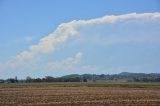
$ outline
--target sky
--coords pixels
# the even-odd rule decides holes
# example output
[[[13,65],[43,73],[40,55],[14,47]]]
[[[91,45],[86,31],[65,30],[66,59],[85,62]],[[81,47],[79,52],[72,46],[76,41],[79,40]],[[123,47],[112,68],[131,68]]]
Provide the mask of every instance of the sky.
[[[26,78],[27,76],[36,77],[52,76],[57,77],[70,74],[84,74],[88,73],[93,74],[116,74],[122,72],[147,73],[160,73],[160,1],[158,0],[85,0],[15,0],[0,0],[0,79],[4,78],[4,79],[17,76],[19,78]]]

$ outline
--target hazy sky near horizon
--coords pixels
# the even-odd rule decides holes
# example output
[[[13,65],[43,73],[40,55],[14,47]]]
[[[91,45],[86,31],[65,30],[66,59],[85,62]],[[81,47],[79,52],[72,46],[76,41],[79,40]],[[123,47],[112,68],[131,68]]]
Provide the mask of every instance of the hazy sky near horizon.
[[[130,72],[153,73],[160,73],[159,65],[160,66],[160,0],[135,0],[131,1],[127,0],[78,0],[26,0],[0,0],[0,79],[3,78],[18,76],[18,78],[24,78],[27,76],[35,77],[54,76],[60,76],[68,74],[82,74],[87,73],[102,74],[111,74],[123,72],[125,71]]]

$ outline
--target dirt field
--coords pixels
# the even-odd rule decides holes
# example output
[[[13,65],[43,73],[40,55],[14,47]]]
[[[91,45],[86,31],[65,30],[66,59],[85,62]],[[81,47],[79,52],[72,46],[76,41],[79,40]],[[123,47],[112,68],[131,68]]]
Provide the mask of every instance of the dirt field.
[[[136,88],[130,87],[132,88],[124,87],[97,87],[77,86],[64,86],[66,87],[58,86],[47,86],[49,85],[43,86],[21,86],[17,85],[11,86],[2,86],[1,84],[0,89],[0,106],[56,106],[105,106],[109,105],[114,106],[126,106],[124,105],[131,106],[152,106],[160,106],[160,88],[158,87],[148,87]]]

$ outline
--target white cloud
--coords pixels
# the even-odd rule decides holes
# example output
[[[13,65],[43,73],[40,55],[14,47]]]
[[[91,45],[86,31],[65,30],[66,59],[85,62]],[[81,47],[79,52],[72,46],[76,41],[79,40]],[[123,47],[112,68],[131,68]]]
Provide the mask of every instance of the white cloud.
[[[38,44],[30,46],[29,49],[29,50],[21,52],[21,53],[16,56],[16,57],[26,59],[30,59],[40,54],[44,54],[48,53],[53,52],[58,44],[60,44],[65,43],[68,39],[68,38],[76,35],[77,33],[78,35],[78,30],[76,30],[77,27],[82,26],[95,24],[108,23],[112,23],[124,21],[129,20],[141,20],[139,21],[148,20],[155,20],[160,19],[160,13],[145,13],[141,14],[131,13],[132,14],[128,14],[116,16],[112,15],[113,16],[105,16],[100,18],[88,20],[82,20],[74,21],[76,20],[67,23],[63,23],[59,25],[55,31],[47,36],[41,39],[40,40]]]
[[[33,36],[26,36],[25,39],[25,41],[32,41],[33,40]]]
[[[76,20],[66,23],[63,23],[58,26],[52,33],[40,39],[38,43],[29,47],[28,50],[25,50],[15,56],[14,57],[14,58],[5,63],[0,65],[1,69],[7,69],[4,67],[15,67],[19,66],[23,67],[23,64],[33,61],[35,58],[43,54],[46,54],[54,52],[57,46],[57,45],[66,43],[67,42],[69,38],[73,37],[79,34],[81,32],[77,29],[80,27],[85,27],[93,25],[99,25],[105,23],[116,23],[121,22],[139,20],[137,21],[142,21],[149,20],[147,21],[158,20],[159,22],[160,18],[160,13],[144,13],[140,14],[132,13],[131,14],[127,14],[115,16],[114,15],[101,17],[99,18],[87,20],[80,20],[76,21]],[[56,67],[60,68],[64,66],[69,68],[73,66],[78,63],[82,55],[83,54],[79,53],[74,57],[76,58],[69,58],[60,62],[61,63],[57,62],[49,63],[51,64],[55,67]],[[32,37],[26,37],[27,42],[28,41],[32,40]],[[122,41],[124,40],[126,39],[122,39]],[[110,41],[112,40],[108,40],[108,42]],[[113,40],[111,43],[114,42]],[[120,42],[119,39],[118,42]]]
[[[55,69],[55,71],[60,70],[64,70],[68,71],[72,70],[77,69],[78,65],[81,61],[83,54],[82,52],[78,52],[74,57],[69,57],[60,61],[51,61],[47,63],[40,64],[36,61],[38,60],[29,60],[25,61],[19,58],[16,62],[12,60],[7,62],[4,64],[0,64],[0,70],[19,70],[23,71],[28,70],[50,70],[54,71]]]
[[[55,48],[58,44],[65,43],[69,37],[74,36],[77,32],[74,28],[70,23],[66,24],[64,23],[60,25],[59,25],[57,29],[52,33],[45,37],[41,39],[40,39],[39,43],[35,45],[31,45],[29,48],[29,50],[24,51],[17,55],[16,58],[20,59],[20,58],[25,60],[28,59],[32,59],[36,56],[40,54],[45,54],[53,52],[55,49]]]
[[[106,16],[94,19],[86,20],[73,21],[69,23],[72,23],[72,26],[87,25],[95,24],[108,23],[112,23],[125,21],[132,20],[140,20],[138,21],[151,20],[149,21],[154,20],[159,20],[160,18],[160,13],[156,12],[158,13],[143,13],[139,14],[135,13],[120,15],[116,16],[114,15]]]
[[[24,36],[14,41],[13,42],[13,43],[18,45],[23,43],[26,42],[27,43],[33,41],[34,37],[32,36]],[[12,44],[11,42],[10,44]]]
[[[81,70],[83,70],[87,72],[102,71],[103,69],[104,68],[94,65],[85,65],[81,67]]]
[[[81,59],[83,54],[81,52],[77,53],[74,57],[70,57],[59,62],[49,62],[47,66],[48,67],[52,70],[73,70],[77,68],[76,65],[80,63]]]

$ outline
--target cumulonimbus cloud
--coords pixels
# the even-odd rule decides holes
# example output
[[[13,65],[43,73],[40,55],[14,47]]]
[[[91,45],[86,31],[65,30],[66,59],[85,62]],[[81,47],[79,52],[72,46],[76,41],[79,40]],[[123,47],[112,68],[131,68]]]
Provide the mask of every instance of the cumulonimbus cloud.
[[[57,45],[66,43],[68,40],[68,39],[77,35],[78,35],[79,32],[78,27],[83,27],[89,25],[93,25],[107,23],[114,23],[126,21],[131,20],[141,20],[139,21],[148,20],[160,20],[160,13],[156,12],[158,13],[143,13],[139,14],[135,13],[120,15],[115,16],[115,15],[106,16],[94,19],[86,20],[75,20],[67,23],[63,23],[58,26],[53,32],[39,40],[38,44],[32,45],[28,48],[28,50],[23,51],[17,55],[11,60],[10,60],[4,64],[1,64],[0,67],[1,70],[4,69],[2,70],[7,69],[3,67],[15,67],[20,64],[22,64],[29,60],[29,61],[40,55],[45,54],[51,53],[56,49]],[[63,61],[62,63],[64,63]]]

